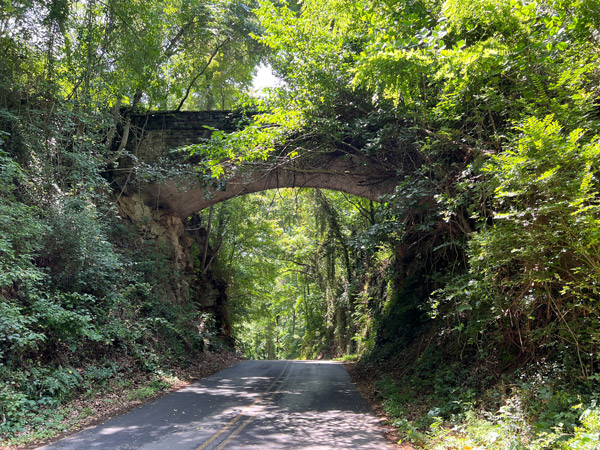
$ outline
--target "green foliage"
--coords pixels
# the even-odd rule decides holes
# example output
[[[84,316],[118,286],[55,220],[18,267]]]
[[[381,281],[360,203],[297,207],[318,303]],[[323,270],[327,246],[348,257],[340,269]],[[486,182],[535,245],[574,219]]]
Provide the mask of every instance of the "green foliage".
[[[575,389],[571,386],[563,385],[544,367],[538,366],[516,379],[506,376],[498,383],[479,393],[480,385],[489,386],[488,381],[482,377],[485,366],[475,364],[469,368],[462,368],[447,354],[445,359],[436,350],[423,352],[416,360],[413,367],[403,370],[401,380],[384,374],[376,384],[377,390],[383,398],[383,404],[393,424],[397,428],[403,439],[424,448],[443,449],[448,447],[497,449],[516,448],[530,450],[580,448],[595,448],[597,441],[597,393],[590,394],[592,383]],[[506,384],[507,379],[513,384]]]
[[[387,287],[383,279],[391,255],[386,245],[372,236],[371,227],[380,207],[367,201],[332,192],[280,190],[276,193],[258,194],[232,200],[216,207],[216,222],[215,239],[220,250],[213,272],[227,278],[230,311],[238,344],[250,358],[314,358],[320,355],[336,356],[364,351],[374,337],[372,306],[368,300],[369,288],[364,285],[371,282],[373,289],[385,291]]]
[[[117,282],[122,264],[108,239],[106,228],[99,216],[96,206],[82,195],[74,198],[66,198],[60,202],[55,210],[48,211],[48,223],[50,228],[44,237],[45,247],[42,251],[44,262],[50,269],[50,274],[55,288],[64,291],[71,291],[91,294],[100,297],[109,297],[113,287]]]
[[[551,115],[542,120],[531,118],[519,129],[520,135],[515,147],[496,156],[485,170],[495,188],[493,205],[495,222],[494,227],[487,227],[473,237],[469,247],[471,265],[469,277],[456,280],[445,288],[440,298],[444,311],[457,310],[456,319],[465,326],[461,331],[469,343],[479,342],[485,331],[495,327],[506,330],[503,336],[504,343],[521,353],[532,355],[551,352],[562,358],[567,367],[576,367],[584,377],[593,371],[593,360],[597,351],[595,340],[587,337],[596,335],[595,321],[588,320],[587,316],[594,307],[596,294],[594,281],[598,276],[595,248],[597,229],[596,192],[593,169],[597,164],[599,148],[595,137],[583,137],[580,128],[565,134]]]
[[[146,386],[136,389],[132,391],[128,394],[128,400],[143,400],[153,396],[169,387],[169,384],[162,381],[155,381],[150,384]]]
[[[500,419],[495,422],[481,418],[471,414],[467,422],[456,432],[452,433],[442,428],[435,429],[426,441],[431,449],[443,449],[453,446],[462,446],[462,448],[474,448],[481,447],[492,450],[510,448],[529,450],[555,449],[560,450],[574,449],[591,450],[597,448],[599,443],[598,410],[594,408],[587,409],[579,416],[583,426],[576,427],[572,434],[564,434],[560,426],[554,431],[547,433],[542,433],[532,436],[523,426],[522,417],[518,417],[514,412],[508,413],[507,410],[512,406],[502,407],[499,415]]]
[[[3,319],[0,325],[0,341],[3,345],[0,351],[0,358],[4,358],[9,362],[30,350],[37,350],[40,344],[46,339],[46,335],[34,331],[31,326],[36,323],[35,318],[28,315],[23,315],[23,308],[2,298],[2,303],[0,303],[0,311]]]
[[[421,401],[387,379],[381,384],[398,426],[419,442],[452,446],[498,448],[589,447],[598,443],[598,424],[592,381],[598,370],[598,157],[598,29],[600,25],[598,2],[591,0],[473,0],[468,7],[456,0],[344,1],[305,0],[299,4],[241,1],[166,0],[161,2],[11,3],[0,11],[0,300],[0,403],[3,435],[15,435],[47,407],[120,372],[106,361],[125,355],[144,370],[158,373],[166,362],[185,362],[215,339],[210,320],[189,304],[173,306],[159,299],[161,287],[181,281],[181,274],[165,271],[173,256],[167,249],[128,233],[114,210],[108,171],[124,150],[116,142],[128,133],[130,109],[231,107],[237,99],[249,113],[239,131],[227,135],[215,129],[208,142],[189,148],[201,162],[202,180],[222,187],[244,163],[285,165],[323,154],[345,155],[353,164],[374,166],[382,181],[395,180],[396,190],[378,205],[336,194],[278,192],[279,200],[263,194],[216,207],[211,246],[218,256],[198,269],[197,277],[217,276],[228,281],[229,308],[240,345],[250,357],[304,357],[370,353],[371,361],[386,362],[401,350],[417,349],[403,383],[429,398],[419,420],[409,420],[407,405]],[[262,99],[243,98],[255,66],[268,50],[269,63],[285,83]],[[505,372],[512,391],[503,390],[479,410],[475,404],[496,387]],[[517,369],[533,361],[543,384],[529,372],[517,383]],[[464,427],[448,434],[437,416]]]
[[[3,435],[9,436],[24,430],[27,426],[43,424],[48,417],[48,409],[69,397],[82,383],[82,376],[73,368],[59,366],[55,368],[42,367],[38,365],[19,372],[10,371],[5,368],[0,367],[0,373],[5,381],[0,387],[0,413],[3,418],[0,431]]]

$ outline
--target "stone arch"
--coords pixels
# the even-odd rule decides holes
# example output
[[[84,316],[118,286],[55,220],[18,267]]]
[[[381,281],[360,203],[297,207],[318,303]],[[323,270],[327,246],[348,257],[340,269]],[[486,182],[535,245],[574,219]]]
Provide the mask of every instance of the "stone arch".
[[[333,151],[329,153],[320,153],[302,160],[279,163],[275,160],[245,165],[235,168],[235,173],[219,186],[203,184],[198,177],[190,175],[182,179],[166,179],[158,183],[147,184],[138,191],[148,205],[171,211],[176,215],[185,218],[216,203],[238,196],[271,189],[301,187],[328,189],[335,190],[377,201],[384,195],[393,192],[396,184],[394,175],[383,171],[379,167],[366,164],[358,158],[340,151]],[[228,111],[205,111],[201,112],[156,112],[132,117],[132,122],[136,137],[128,146],[139,160],[147,164],[157,164],[161,157],[166,157],[171,149],[195,143],[209,136],[211,127],[230,132],[236,129],[236,116]]]

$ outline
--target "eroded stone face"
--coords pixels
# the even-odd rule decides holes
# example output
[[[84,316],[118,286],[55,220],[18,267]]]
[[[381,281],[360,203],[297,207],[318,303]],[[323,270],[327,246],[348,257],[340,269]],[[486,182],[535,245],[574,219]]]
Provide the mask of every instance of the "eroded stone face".
[[[166,254],[169,273],[177,273],[182,275],[169,277],[167,282],[156,283],[153,288],[160,298],[174,304],[182,304],[191,301],[190,288],[190,280],[186,279],[185,274],[193,273],[192,247],[196,241],[185,233],[184,225],[181,217],[162,211],[150,208],[142,195],[138,194],[121,195],[117,202],[122,218],[129,221],[138,229],[141,245],[151,243],[162,249]]]
[[[154,208],[149,205],[147,197],[140,193],[132,193],[128,195],[123,194],[118,197],[117,204],[122,219],[135,227],[139,235],[140,246],[153,245],[165,252],[166,258],[156,263],[162,265],[156,269],[170,275],[159,280],[151,280],[152,289],[161,301],[181,305],[191,303],[199,310],[213,314],[218,328],[223,338],[228,339],[232,332],[226,308],[227,299],[225,283],[199,270],[198,263],[198,249],[203,249],[207,238],[207,233],[198,215],[183,219],[172,211]]]

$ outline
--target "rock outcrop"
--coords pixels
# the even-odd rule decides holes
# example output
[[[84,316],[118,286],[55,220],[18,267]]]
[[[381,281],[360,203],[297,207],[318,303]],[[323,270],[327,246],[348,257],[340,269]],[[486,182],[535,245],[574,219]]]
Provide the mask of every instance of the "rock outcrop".
[[[179,215],[168,210],[156,209],[151,208],[143,196],[134,192],[127,195],[121,195],[116,202],[122,218],[137,230],[140,246],[153,246],[161,251],[161,257],[156,263],[158,272],[163,275],[152,281],[153,290],[160,300],[174,304],[182,304],[194,303],[200,311],[213,314],[217,327],[224,338],[230,339],[231,329],[226,309],[226,284],[222,281],[214,278],[213,273],[203,273],[200,267],[202,250],[206,244],[207,233],[198,214],[183,220]]]

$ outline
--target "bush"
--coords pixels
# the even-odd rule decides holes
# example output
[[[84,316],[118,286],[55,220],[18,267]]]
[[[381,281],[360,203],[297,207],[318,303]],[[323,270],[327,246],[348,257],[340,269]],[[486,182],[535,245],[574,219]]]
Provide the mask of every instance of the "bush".
[[[44,246],[40,254],[41,261],[49,270],[53,287],[64,292],[73,292],[91,294],[100,298],[110,297],[119,281],[122,264],[119,257],[108,240],[106,227],[98,215],[97,208],[90,200],[83,196],[64,197],[57,207],[52,209],[48,214],[49,229],[43,238]]]
[[[14,302],[7,300],[0,296],[0,329],[0,359],[0,363],[5,360],[10,366],[25,353],[29,351],[37,350],[42,342],[46,341],[46,336],[42,333],[37,332],[32,328],[38,323],[33,316],[23,314],[23,308],[18,306]]]

